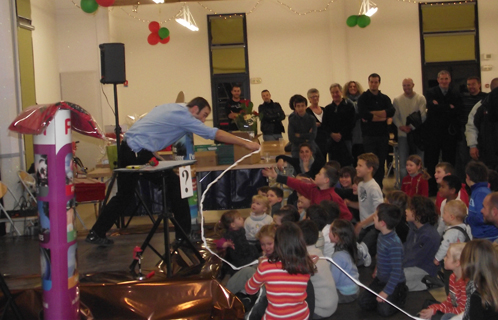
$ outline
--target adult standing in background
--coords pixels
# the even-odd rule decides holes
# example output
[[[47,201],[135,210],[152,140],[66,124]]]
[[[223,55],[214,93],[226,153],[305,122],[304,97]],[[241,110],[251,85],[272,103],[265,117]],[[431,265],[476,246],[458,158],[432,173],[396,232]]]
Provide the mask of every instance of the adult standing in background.
[[[230,121],[229,127],[229,131],[235,131],[239,130],[234,120],[239,114],[243,108],[241,98],[241,84],[234,84],[231,91],[232,97],[226,102],[225,109],[227,117]]]
[[[481,91],[481,81],[479,77],[475,76],[467,77],[467,86],[468,92],[462,93],[462,109],[459,118],[460,126],[459,135],[460,133],[457,149],[457,153],[455,169],[456,173],[463,182],[465,179],[465,167],[470,160],[471,160],[465,136],[465,129],[469,115],[472,109],[476,104],[487,96],[487,94]]]
[[[262,90],[261,95],[264,103],[258,106],[258,111],[261,117],[262,115],[261,124],[261,130],[263,134],[263,141],[278,141],[282,136],[282,132],[286,132],[281,121],[285,119],[285,115],[281,106],[278,102],[274,102],[271,99],[271,93],[267,90]]]
[[[435,196],[437,193],[437,184],[434,177],[435,167],[439,161],[439,157],[441,152],[443,162],[448,162],[455,166],[456,148],[460,126],[458,117],[461,110],[461,99],[459,94],[452,92],[450,87],[451,79],[450,72],[443,70],[438,73],[437,80],[439,85],[435,87],[428,89],[425,95],[427,104],[427,116],[424,128],[424,139],[425,143],[424,158],[424,162],[428,172],[431,177],[429,180],[429,196]]]
[[[408,139],[408,135],[421,134],[420,132],[414,132],[417,130],[421,131],[421,127],[417,128],[412,124],[407,124],[407,117],[412,114],[419,112],[422,123],[426,120],[426,102],[425,97],[414,92],[414,84],[412,78],[407,78],[402,81],[402,85],[404,93],[394,99],[393,104],[395,110],[395,114],[393,118],[393,123],[398,127],[398,146],[400,162],[400,172],[401,180],[407,173],[405,165],[408,156],[412,154],[418,154],[423,160],[423,151],[418,148],[412,139]]]
[[[482,117],[482,113],[484,113],[484,109],[480,109],[481,105],[482,107],[483,99],[474,106],[468,117],[468,121],[466,125],[466,129],[465,133],[468,147],[469,147],[469,154],[472,159],[482,161],[489,167],[493,166],[489,161],[492,154],[488,153],[486,157],[481,158],[479,149],[484,148],[478,144],[479,132],[481,129],[476,126],[475,121],[475,116],[478,110],[480,114],[477,118]],[[491,91],[498,87],[498,78],[494,78],[490,83],[490,87]],[[485,141],[481,138],[481,143]],[[485,146],[484,149],[488,149]]]
[[[299,146],[305,142],[309,143],[312,148],[313,152],[319,152],[318,148],[315,142],[316,134],[316,125],[315,118],[310,115],[306,112],[307,104],[307,99],[301,95],[295,95],[293,100],[294,106],[294,116],[289,116],[288,131],[289,142],[291,143],[291,151],[292,157],[297,158],[299,157]]]
[[[388,152],[389,133],[387,119],[394,116],[395,110],[389,97],[381,93],[379,89],[381,81],[380,75],[373,73],[368,78],[369,89],[362,94],[358,100],[358,104],[359,114],[362,120],[362,133],[365,153],[374,153],[379,158],[379,168],[373,177],[382,189],[385,170],[385,162]]]
[[[352,144],[351,155],[352,153],[354,167],[356,167],[357,159],[359,155],[364,153],[362,133],[361,130],[361,119],[359,115],[357,100],[363,92],[363,88],[358,82],[354,81],[348,81],[344,86],[343,90],[343,94],[344,98],[352,102],[355,109],[355,117],[356,121],[353,129],[352,136]]]
[[[308,89],[307,96],[308,100],[310,104],[306,110],[307,113],[314,117],[316,121],[317,131],[317,135],[315,141],[324,158],[326,159],[327,153],[327,145],[328,135],[323,125],[323,116],[324,108],[319,105],[319,99],[320,97],[319,92],[316,88]]]
[[[342,167],[352,165],[353,162],[351,153],[352,143],[352,133],[355,123],[355,112],[354,105],[349,101],[344,99],[342,95],[342,87],[339,83],[334,83],[329,88],[332,98],[332,103],[326,106],[324,111],[323,124],[328,135],[329,141],[328,145],[329,159],[338,161]]]

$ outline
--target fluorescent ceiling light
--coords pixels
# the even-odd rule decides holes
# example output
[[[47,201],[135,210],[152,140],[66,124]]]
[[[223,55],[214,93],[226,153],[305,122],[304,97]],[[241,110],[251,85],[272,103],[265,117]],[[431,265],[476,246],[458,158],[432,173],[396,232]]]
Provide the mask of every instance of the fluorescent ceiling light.
[[[156,4],[163,3],[164,3],[164,0],[153,0]]]
[[[175,19],[178,23],[192,31],[197,31],[199,30],[191,13],[188,6],[184,2],[183,5],[180,11],[177,15]]]

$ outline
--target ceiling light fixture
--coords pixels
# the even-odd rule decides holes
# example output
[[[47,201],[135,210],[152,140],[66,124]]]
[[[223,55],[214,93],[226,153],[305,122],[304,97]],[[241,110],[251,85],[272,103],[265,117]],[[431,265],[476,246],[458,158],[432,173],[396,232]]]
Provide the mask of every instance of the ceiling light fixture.
[[[177,14],[175,19],[178,23],[192,31],[198,31],[199,29],[196,24],[194,19],[186,3],[183,3],[183,5],[179,13]]]
[[[164,3],[164,0],[152,0],[157,4]]]
[[[365,15],[370,17],[371,16],[376,13],[378,9],[376,4],[373,2],[369,0],[363,0],[361,5],[359,15]]]

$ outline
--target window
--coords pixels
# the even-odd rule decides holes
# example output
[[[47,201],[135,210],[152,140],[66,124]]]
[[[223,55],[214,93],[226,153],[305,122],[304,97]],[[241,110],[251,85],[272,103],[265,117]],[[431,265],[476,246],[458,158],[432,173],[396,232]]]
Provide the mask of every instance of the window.
[[[245,14],[227,14],[223,15],[212,15],[208,16],[209,47],[210,49],[210,63],[214,126],[227,130],[230,121],[227,117],[225,110],[226,101],[231,98],[231,89],[234,84],[240,84],[242,91],[241,98],[246,99],[250,99],[249,73],[246,26],[246,19]]]
[[[452,78],[453,87],[465,87],[467,77],[472,76],[480,76],[479,47],[477,5],[477,1],[470,1],[466,3],[452,3],[444,2],[419,4],[420,24],[422,56],[422,70],[424,90],[430,87],[437,85],[437,73],[444,69],[450,71]]]

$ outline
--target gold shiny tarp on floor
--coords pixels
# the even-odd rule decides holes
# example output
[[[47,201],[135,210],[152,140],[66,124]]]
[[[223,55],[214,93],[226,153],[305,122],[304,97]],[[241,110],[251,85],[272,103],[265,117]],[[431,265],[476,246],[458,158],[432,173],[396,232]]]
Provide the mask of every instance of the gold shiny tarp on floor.
[[[172,260],[173,278],[167,278],[163,270],[164,266],[159,265],[155,274],[149,279],[142,281],[134,280],[130,272],[112,272],[89,274],[81,277],[79,286],[80,292],[80,315],[83,320],[138,319],[158,320],[163,319],[186,319],[190,320],[213,319],[244,319],[244,309],[241,302],[215,279],[222,262],[217,258],[210,255],[203,247],[200,251],[206,261],[201,265],[188,267],[178,253],[173,254]],[[8,280],[32,283],[29,289],[12,291],[12,294],[18,307],[26,320],[41,319],[40,314],[42,310],[42,296],[41,283],[38,276],[26,276]],[[7,300],[3,294],[0,297],[0,315],[6,307]],[[4,319],[16,319],[9,307]]]

